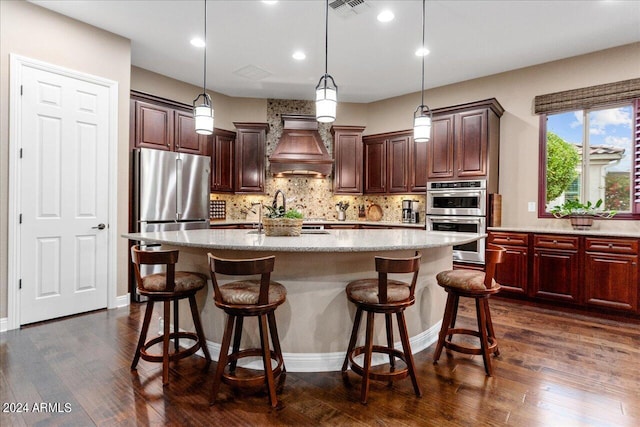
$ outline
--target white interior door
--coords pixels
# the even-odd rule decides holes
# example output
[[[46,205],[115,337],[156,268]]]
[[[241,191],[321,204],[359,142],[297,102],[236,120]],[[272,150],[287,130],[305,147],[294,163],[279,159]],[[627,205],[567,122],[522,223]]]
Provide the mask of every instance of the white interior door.
[[[21,119],[20,200],[20,254],[19,273],[21,282],[20,297],[20,325],[107,307],[108,238],[109,192],[108,184],[109,124],[109,89],[103,86],[36,68],[24,67],[22,71]]]

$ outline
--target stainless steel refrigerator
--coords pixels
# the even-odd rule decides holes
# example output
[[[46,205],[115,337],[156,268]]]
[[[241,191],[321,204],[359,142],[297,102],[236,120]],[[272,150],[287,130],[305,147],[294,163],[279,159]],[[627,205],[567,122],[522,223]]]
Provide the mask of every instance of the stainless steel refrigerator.
[[[134,232],[204,229],[209,227],[210,157],[196,155],[141,148],[134,151],[133,202]],[[136,301],[140,300],[135,290],[135,283],[133,283],[132,295]]]

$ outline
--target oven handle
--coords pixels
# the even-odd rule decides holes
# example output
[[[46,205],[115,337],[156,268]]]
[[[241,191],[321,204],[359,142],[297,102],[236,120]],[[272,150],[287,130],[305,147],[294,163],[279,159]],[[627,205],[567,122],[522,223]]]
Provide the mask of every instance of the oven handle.
[[[427,219],[432,222],[450,223],[467,224],[477,224],[481,225],[484,218],[472,218],[456,219],[452,219],[445,217],[435,217],[431,216]]]

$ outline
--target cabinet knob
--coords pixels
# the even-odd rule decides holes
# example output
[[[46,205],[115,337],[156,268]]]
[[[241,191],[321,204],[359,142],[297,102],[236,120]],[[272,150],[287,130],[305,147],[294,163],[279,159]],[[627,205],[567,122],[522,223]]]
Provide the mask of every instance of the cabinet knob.
[[[555,245],[558,243],[557,240],[553,240],[552,243]]]
[[[611,243],[609,243],[608,246],[610,249],[613,248],[613,244]]]
[[[507,236],[506,240],[509,241],[511,240],[510,236]]]

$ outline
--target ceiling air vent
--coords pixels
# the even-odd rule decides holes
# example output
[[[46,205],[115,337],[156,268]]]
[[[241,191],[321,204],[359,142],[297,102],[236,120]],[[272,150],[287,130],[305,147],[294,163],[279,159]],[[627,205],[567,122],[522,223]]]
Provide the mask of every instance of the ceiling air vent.
[[[360,14],[366,11],[370,8],[369,4],[364,0],[334,0],[329,3],[329,6],[339,15],[345,18],[348,18],[355,15]]]

